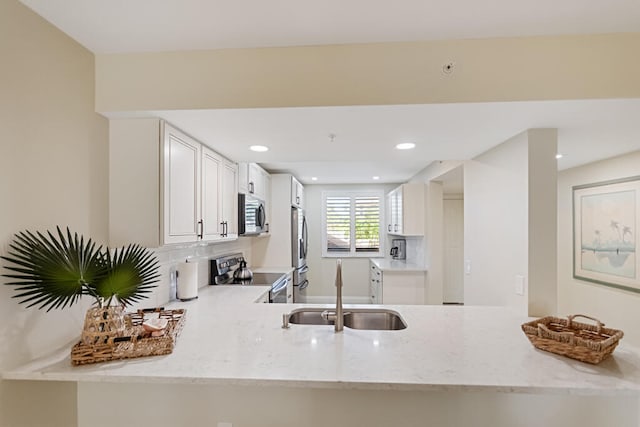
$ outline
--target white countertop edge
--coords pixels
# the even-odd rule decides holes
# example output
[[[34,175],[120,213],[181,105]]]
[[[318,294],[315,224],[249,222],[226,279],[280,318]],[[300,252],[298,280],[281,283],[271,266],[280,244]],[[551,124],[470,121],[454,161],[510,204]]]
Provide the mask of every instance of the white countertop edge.
[[[619,397],[640,397],[640,390],[615,388],[610,389],[596,388],[556,387],[524,386],[519,385],[435,383],[431,384],[415,383],[340,381],[333,381],[306,379],[299,380],[277,379],[242,378],[222,378],[158,376],[153,377],[135,376],[107,376],[96,374],[79,373],[75,374],[33,373],[14,372],[3,374],[3,380],[12,380],[107,383],[169,384],[227,386],[278,387],[353,390],[398,391],[450,392],[485,392],[531,394]]]
[[[401,260],[393,260],[386,258],[370,258],[370,261],[376,265],[381,271],[408,272],[427,272],[428,270],[426,266],[422,264],[411,263]]]

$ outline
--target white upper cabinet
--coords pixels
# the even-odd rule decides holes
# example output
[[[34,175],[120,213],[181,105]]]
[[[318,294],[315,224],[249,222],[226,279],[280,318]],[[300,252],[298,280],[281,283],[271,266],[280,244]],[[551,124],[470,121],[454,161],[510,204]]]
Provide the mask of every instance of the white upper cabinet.
[[[164,203],[164,237],[163,242],[167,244],[194,241],[202,235],[201,213],[201,199],[200,195],[201,189],[201,166],[202,146],[196,141],[174,128],[164,125]]]
[[[296,178],[292,176],[291,179],[291,202],[292,206],[295,206],[300,208],[304,208],[304,187]]]
[[[256,163],[239,163],[238,168],[239,181],[238,190],[240,193],[249,194],[266,202],[270,191],[270,174]]]
[[[390,234],[408,236],[424,236],[424,230],[425,216],[424,212],[425,188],[424,184],[417,183],[404,184],[390,192],[387,196],[387,208],[388,212],[387,231]]]
[[[252,194],[259,199],[266,200],[268,180],[267,181],[268,173],[256,163],[250,163],[248,170],[248,193]]]
[[[156,247],[167,244],[203,241],[222,241],[237,237],[237,165],[175,128],[157,119],[111,119],[110,123],[109,158],[109,243],[114,247],[136,242],[147,247]]]
[[[224,158],[222,173],[222,222],[224,225],[224,233],[226,237],[237,237],[238,231],[238,165]]]
[[[207,147],[203,147],[202,166],[202,222],[200,226],[203,231],[202,240],[212,240],[230,237],[237,237],[237,165],[216,153]]]

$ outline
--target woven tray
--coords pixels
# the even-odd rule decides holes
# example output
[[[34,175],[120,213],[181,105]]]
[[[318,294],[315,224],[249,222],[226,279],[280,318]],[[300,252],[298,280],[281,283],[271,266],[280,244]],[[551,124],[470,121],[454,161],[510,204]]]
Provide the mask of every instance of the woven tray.
[[[522,329],[532,343],[536,348],[592,364],[600,363],[605,358],[611,355],[623,336],[623,332],[615,329],[605,328],[603,323],[597,319],[583,315],[578,314],[569,316],[565,319],[549,316],[523,324]],[[575,317],[583,317],[595,321],[595,325],[573,321]]]
[[[182,309],[172,310],[154,309],[150,314],[148,310],[125,314],[126,329],[124,336],[110,339],[108,343],[90,345],[79,342],[71,348],[71,365],[79,365],[131,358],[171,354],[175,345],[177,338],[183,327],[186,316],[186,310]],[[155,337],[141,327],[145,318],[156,317],[168,319],[168,324],[164,331],[164,335]]]

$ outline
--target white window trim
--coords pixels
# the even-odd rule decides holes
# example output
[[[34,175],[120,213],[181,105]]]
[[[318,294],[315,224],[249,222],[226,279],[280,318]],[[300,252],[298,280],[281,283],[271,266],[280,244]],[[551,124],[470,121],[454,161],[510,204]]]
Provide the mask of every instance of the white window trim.
[[[322,242],[322,258],[376,258],[383,257],[385,253],[385,244],[386,236],[384,224],[386,224],[385,194],[383,190],[357,190],[337,191],[322,191],[322,222],[321,226]],[[326,198],[332,196],[347,196],[351,197],[358,196],[375,196],[379,197],[380,216],[379,233],[379,250],[376,252],[356,252],[352,250],[348,252],[327,252],[326,213]],[[355,244],[355,240],[352,236],[352,244]],[[355,229],[352,229],[352,234],[355,234]],[[352,210],[355,208],[352,206]]]

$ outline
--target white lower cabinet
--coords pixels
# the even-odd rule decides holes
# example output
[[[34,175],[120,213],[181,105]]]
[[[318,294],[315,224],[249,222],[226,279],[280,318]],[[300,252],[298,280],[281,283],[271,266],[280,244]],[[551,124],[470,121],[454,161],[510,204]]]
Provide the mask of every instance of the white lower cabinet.
[[[287,276],[287,303],[292,303],[294,302],[293,298],[294,296],[293,277],[293,273],[288,273]]]
[[[425,277],[424,272],[416,271],[388,270],[382,270],[376,266],[373,262],[370,262],[370,299],[372,304],[419,305],[425,304]]]

